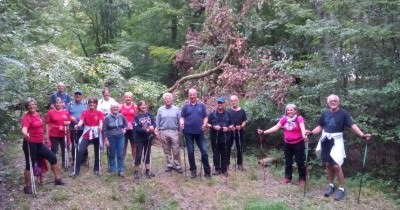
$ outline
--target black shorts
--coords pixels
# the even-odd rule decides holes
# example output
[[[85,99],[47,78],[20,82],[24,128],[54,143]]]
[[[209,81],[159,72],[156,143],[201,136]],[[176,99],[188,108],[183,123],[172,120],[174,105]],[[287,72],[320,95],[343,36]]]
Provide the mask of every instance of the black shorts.
[[[321,154],[322,162],[324,163],[328,163],[337,164],[333,159],[330,154],[331,150],[334,145],[334,141],[335,142],[333,138],[330,139],[326,137],[325,138],[321,140]]]

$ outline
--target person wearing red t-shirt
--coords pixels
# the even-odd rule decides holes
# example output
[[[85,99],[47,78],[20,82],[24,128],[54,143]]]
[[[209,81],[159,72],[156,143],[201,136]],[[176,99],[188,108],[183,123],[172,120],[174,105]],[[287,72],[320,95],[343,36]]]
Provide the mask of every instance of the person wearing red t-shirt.
[[[63,102],[61,98],[57,97],[55,102],[54,109],[50,109],[47,113],[45,118],[46,126],[46,131],[45,140],[49,139],[51,142],[51,150],[56,156],[58,151],[58,145],[60,145],[61,149],[62,164],[64,168],[69,167],[65,163],[65,149],[66,145],[65,138],[67,134],[66,126],[68,126],[71,120],[71,117],[67,110],[63,109]]]
[[[132,100],[133,95],[132,92],[127,92],[124,94],[124,98],[125,102],[121,105],[120,113],[126,118],[128,122],[128,126],[125,135],[124,154],[123,152],[124,160],[126,155],[128,145],[129,141],[131,145],[132,160],[134,161],[136,157],[136,145],[134,141],[135,133],[133,127],[135,118],[137,111],[137,106]]]
[[[97,110],[98,99],[95,97],[88,99],[88,109],[83,112],[80,117],[80,120],[78,124],[74,126],[76,130],[80,126],[84,125],[84,130],[82,135],[79,140],[78,147],[78,152],[76,164],[74,172],[70,175],[74,177],[79,175],[80,171],[81,160],[83,155],[89,144],[93,143],[94,145],[95,160],[94,167],[94,173],[96,176],[100,176],[100,154],[101,136],[103,124],[104,116],[102,112]]]
[[[22,127],[21,131],[23,136],[23,149],[25,157],[26,164],[24,174],[24,182],[25,180],[24,192],[27,194],[33,194],[32,189],[31,176],[33,176],[33,172],[31,175],[31,170],[30,166],[34,163],[40,158],[44,158],[50,162],[52,171],[53,171],[55,178],[55,185],[64,185],[64,184],[61,178],[56,156],[43,144],[44,138],[43,126],[43,122],[40,115],[37,111],[37,104],[36,100],[32,98],[28,98],[25,102],[25,107],[28,111],[22,116],[21,123]],[[31,161],[31,163],[28,162]]]

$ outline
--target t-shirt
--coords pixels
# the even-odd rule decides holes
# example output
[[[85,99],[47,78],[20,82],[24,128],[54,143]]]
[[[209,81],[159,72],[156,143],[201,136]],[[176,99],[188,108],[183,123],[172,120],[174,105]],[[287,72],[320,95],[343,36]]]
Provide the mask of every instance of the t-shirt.
[[[303,140],[303,139],[300,127],[300,123],[304,123],[304,120],[302,116],[297,116],[293,121],[289,120],[288,120],[287,116],[283,116],[280,120],[280,125],[282,126],[283,130],[284,137],[284,141],[289,144],[295,144]]]
[[[92,110],[88,109],[84,111],[80,117],[81,120],[83,120],[85,126],[99,126],[100,121],[102,121],[104,120],[104,116],[103,113],[97,110]]]
[[[234,110],[230,108],[231,109],[228,109],[229,114],[230,112],[232,123],[234,126],[239,125],[240,125],[245,121],[247,120],[246,112],[242,109],[236,110]]]
[[[193,134],[203,134],[202,126],[203,124],[203,119],[207,117],[207,113],[205,105],[202,103],[197,102],[194,104],[188,103],[183,106],[181,113],[181,117],[184,118],[184,133]]]
[[[76,123],[72,123],[70,124],[70,128],[73,129],[73,126],[79,122],[80,118],[81,114],[82,116],[83,111],[85,111],[88,107],[87,108],[88,104],[86,102],[82,101],[79,103],[78,103],[75,101],[71,101],[67,106],[66,108],[70,115],[76,119]],[[80,130],[83,128],[79,128]]]
[[[38,143],[43,143],[43,133],[44,135],[43,128],[43,122],[39,113],[29,114],[30,113],[26,113],[22,116],[21,121],[22,128],[23,127],[27,127],[28,129],[29,138],[28,140],[29,142]]]
[[[137,108],[136,104],[132,103],[130,107],[125,106],[125,104],[122,104],[120,111],[121,114],[125,117],[128,122],[128,126],[127,128],[128,130],[132,130],[133,129],[134,119],[135,121],[135,116],[137,112]]]
[[[180,126],[179,124],[180,114],[180,109],[177,107],[173,105],[172,106],[167,108],[165,105],[163,106],[161,106],[158,110],[156,118],[156,126],[157,126],[159,130],[179,130]]]
[[[147,133],[146,130],[148,127],[153,126],[155,129],[155,121],[153,116],[149,113],[138,113],[135,117],[135,125],[136,136],[135,140],[136,142],[140,142],[147,141],[149,136],[150,136],[150,133]]]
[[[63,92],[61,93],[57,91],[58,92],[54,92],[51,96],[50,98],[50,102],[53,106],[56,102],[56,98],[58,97],[62,99],[61,100],[63,101],[63,108],[65,108],[67,104],[69,104],[71,100],[69,94],[65,92]]]
[[[114,99],[110,97],[108,101],[104,100],[104,98],[100,99],[98,102],[97,110],[98,110],[104,113],[104,115],[105,115],[111,112],[110,110],[111,106],[111,102],[112,103],[116,101]]]
[[[328,109],[323,112],[319,120],[319,125],[323,128],[325,132],[332,133],[343,132],[346,126],[350,128],[353,124],[353,122],[350,116],[347,112],[347,111],[341,108],[339,108],[339,110],[335,112],[333,112]]]
[[[64,137],[65,135],[65,128],[64,121],[71,121],[71,117],[69,113],[65,110],[61,110],[51,109],[53,110],[49,110],[46,115],[45,120],[48,125],[49,131],[49,137]]]

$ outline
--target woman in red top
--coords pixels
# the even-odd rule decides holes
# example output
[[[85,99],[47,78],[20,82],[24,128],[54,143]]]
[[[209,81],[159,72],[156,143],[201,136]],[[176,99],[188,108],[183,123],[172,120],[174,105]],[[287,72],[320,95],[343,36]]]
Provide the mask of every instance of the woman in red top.
[[[67,134],[66,126],[68,126],[71,120],[71,117],[67,110],[63,109],[63,102],[61,98],[57,97],[55,105],[54,104],[55,109],[50,109],[47,113],[45,118],[46,124],[46,129],[47,137],[45,134],[45,140],[50,139],[51,143],[51,150],[56,156],[58,151],[58,145],[60,145],[61,149],[62,164],[64,168],[69,167],[65,163],[65,149],[66,145],[65,138]]]
[[[120,111],[121,114],[126,118],[128,122],[128,126],[125,135],[124,154],[123,152],[124,160],[126,155],[127,150],[128,142],[129,141],[131,145],[132,160],[135,160],[136,156],[136,145],[134,142],[135,133],[133,129],[134,122],[136,113],[137,113],[137,106],[132,100],[133,95],[132,92],[127,92],[124,94],[124,98],[125,102],[122,105]]]
[[[25,182],[24,191],[27,194],[32,194],[31,181],[31,176],[29,160],[29,155],[30,153],[31,164],[35,163],[38,158],[43,158],[49,161],[53,172],[55,177],[55,185],[64,185],[61,179],[60,174],[59,168],[57,165],[57,160],[55,155],[43,144],[44,138],[43,125],[44,125],[40,115],[37,111],[37,104],[36,100],[32,98],[28,98],[25,102],[25,107],[27,111],[22,117],[21,121],[22,127],[21,131],[24,139],[23,144],[23,149],[25,157],[26,164],[24,174],[24,178]]]
[[[78,147],[78,151],[76,165],[74,171],[70,176],[78,176],[80,172],[80,167],[82,158],[89,144],[93,143],[94,145],[95,160],[94,167],[94,173],[96,176],[100,176],[100,153],[101,135],[101,131],[103,124],[104,116],[102,112],[97,110],[98,101],[96,97],[88,98],[88,109],[81,114],[79,124],[75,125],[75,129],[76,129],[84,124],[84,130],[82,135],[79,140]]]

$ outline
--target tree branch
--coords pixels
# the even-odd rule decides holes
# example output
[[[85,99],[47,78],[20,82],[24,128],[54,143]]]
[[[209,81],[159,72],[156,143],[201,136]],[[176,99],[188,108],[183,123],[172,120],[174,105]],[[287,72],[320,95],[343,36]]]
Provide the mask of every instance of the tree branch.
[[[181,78],[175,82],[173,86],[172,86],[165,91],[170,92],[172,92],[176,90],[181,84],[189,80],[192,80],[202,78],[210,75],[216,72],[221,69],[224,64],[225,64],[227,60],[230,55],[233,48],[233,45],[231,45],[226,53],[224,57],[219,64],[219,65],[207,71],[201,73],[188,75]]]

